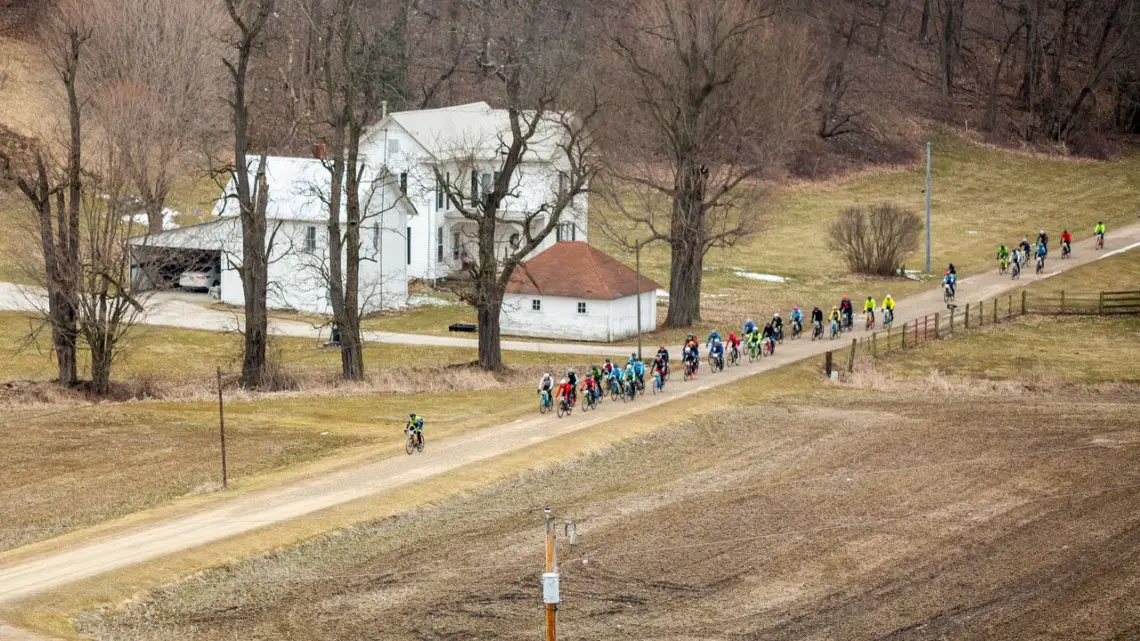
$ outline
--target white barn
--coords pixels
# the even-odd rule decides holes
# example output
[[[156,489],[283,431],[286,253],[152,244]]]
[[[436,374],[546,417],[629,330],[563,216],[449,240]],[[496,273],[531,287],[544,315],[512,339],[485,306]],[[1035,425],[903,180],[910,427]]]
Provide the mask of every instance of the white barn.
[[[502,154],[510,135],[508,112],[480,102],[446,108],[388,113],[367,131],[361,145],[361,156],[373,167],[384,167],[394,177],[417,215],[409,217],[405,233],[409,278],[435,280],[453,275],[461,269],[466,256],[478,253],[473,239],[476,224],[460,215],[437,183],[436,170],[451,184],[463,186],[464,198],[477,198],[488,190],[502,164]],[[556,201],[570,167],[561,143],[564,130],[558,120],[569,115],[555,112],[540,124],[504,202],[504,218],[520,220],[524,214]],[[535,255],[561,241],[587,241],[587,195],[583,192],[563,211],[559,227],[534,251]],[[522,226],[501,225],[496,241],[505,253],[517,239]],[[546,221],[539,217],[533,225],[546,225]]]
[[[657,329],[656,293],[660,286],[647,278],[638,276],[633,270],[585,242],[559,242],[517,267],[511,276],[500,316],[501,333],[509,335],[588,341],[610,342],[636,335],[639,297],[641,310],[641,332],[651,332]]]
[[[332,314],[328,281],[328,258],[327,197],[330,175],[320,160],[299,158],[269,157],[265,168],[269,194],[266,213],[269,254],[267,302],[270,309],[294,310],[321,315]],[[363,313],[404,307],[407,303],[407,259],[405,237],[411,206],[390,176],[364,167],[361,187],[362,219],[359,305]],[[159,273],[214,261],[220,275],[218,293],[222,303],[244,306],[244,292],[239,271],[242,259],[242,237],[234,184],[232,180],[215,209],[216,219],[200,224],[131,239],[136,278],[157,282]],[[255,166],[250,169],[252,184]]]

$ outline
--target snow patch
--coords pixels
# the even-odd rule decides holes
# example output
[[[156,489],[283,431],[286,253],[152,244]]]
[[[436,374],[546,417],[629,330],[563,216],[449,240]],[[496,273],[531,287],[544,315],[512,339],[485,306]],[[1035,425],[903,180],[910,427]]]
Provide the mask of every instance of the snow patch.
[[[164,231],[178,229],[179,227],[175,219],[182,214],[175,210],[165,207],[162,211],[162,228]],[[132,215],[125,215],[121,218],[123,222],[127,222],[147,228],[149,224],[148,215],[144,212]]]
[[[408,305],[413,307],[430,306],[448,306],[454,304],[453,301],[438,297],[429,295],[411,295],[408,299]]]
[[[733,272],[737,277],[774,283],[784,283],[790,280],[786,277],[777,275],[737,270]]]
[[[655,294],[659,297],[669,297],[669,293],[667,290],[663,289],[657,289]]]
[[[966,234],[967,233],[969,235],[976,235],[980,233],[979,231],[975,230],[967,230]]]
[[[905,270],[905,277],[908,279],[921,282],[924,280],[921,271],[917,270],[911,270],[907,269],[909,270]]]

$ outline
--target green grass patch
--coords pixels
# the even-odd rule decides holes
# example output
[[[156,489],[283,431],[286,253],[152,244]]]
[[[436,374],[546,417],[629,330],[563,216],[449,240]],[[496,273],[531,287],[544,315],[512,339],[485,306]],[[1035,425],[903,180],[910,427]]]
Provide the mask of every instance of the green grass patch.
[[[1028,287],[1031,293],[1048,294],[1058,294],[1063,291],[1070,292],[1093,293],[1103,291],[1140,291],[1140,247],[1102,260],[1096,261],[1043,280],[1036,282]]]

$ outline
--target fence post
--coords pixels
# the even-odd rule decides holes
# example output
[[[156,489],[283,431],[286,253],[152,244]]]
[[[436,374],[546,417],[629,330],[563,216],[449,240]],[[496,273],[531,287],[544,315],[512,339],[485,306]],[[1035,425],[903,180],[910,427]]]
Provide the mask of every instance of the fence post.
[[[833,355],[831,349],[825,353],[825,362],[824,367],[825,373],[828,379],[830,379],[832,368]]]
[[[902,327],[902,331],[900,343],[900,349],[906,349],[907,324],[904,320]]]
[[[935,339],[941,339],[940,332],[940,313],[936,312],[935,315],[935,324],[934,322],[935,330]]]
[[[929,340],[929,315],[924,316],[923,337],[924,341]]]
[[[949,334],[952,335],[954,334],[954,328],[955,308],[951,306],[950,311],[950,315]]]
[[[996,324],[998,320],[998,302],[996,297],[993,302],[993,323]]]
[[[1012,318],[1012,294],[1009,295],[1008,303],[1009,307],[1008,306],[1008,311],[1007,318]]]
[[[873,359],[877,358],[877,332],[873,333],[872,332],[870,346],[871,344],[871,354]]]
[[[850,357],[849,356],[848,373],[853,372],[853,369],[856,352],[858,341],[858,339],[853,339],[852,342]]]
[[[1104,311],[1104,306],[1105,294],[1103,290],[1099,293],[1098,308],[1098,316],[1103,315]]]
[[[1021,293],[1021,315],[1026,315],[1027,311],[1027,290],[1023,289]]]
[[[1060,313],[1064,315],[1065,309],[1065,291],[1061,289],[1060,294]]]
[[[965,309],[964,327],[967,331],[969,328],[970,306],[968,302]]]

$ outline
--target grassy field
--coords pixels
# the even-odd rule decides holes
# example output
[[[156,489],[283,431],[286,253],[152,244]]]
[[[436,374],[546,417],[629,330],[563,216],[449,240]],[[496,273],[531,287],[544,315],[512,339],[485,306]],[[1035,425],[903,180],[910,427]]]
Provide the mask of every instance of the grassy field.
[[[1035,283],[1030,288],[1030,292],[1054,294],[1061,291],[1090,293],[1104,291],[1140,291],[1140,247],[1081,267]]]
[[[1097,378],[1090,368],[1056,367],[1033,360],[1035,336],[1088,330],[1078,319],[1047,319],[1056,328],[1043,328],[1033,321],[971,333],[968,342],[946,341],[883,360],[848,383],[766,395],[761,379],[742,381],[740,393],[722,394],[675,425],[436,504],[412,518],[387,518],[212,570],[78,617],[78,629],[98,640],[450,638],[512,639],[541,633],[536,577],[542,563],[542,504],[576,523],[577,543],[571,548],[558,530],[563,602],[558,616],[564,634],[592,638],[908,638],[1131,638],[1140,612],[1134,537],[1140,505],[1138,459],[1140,386],[1135,381]],[[1113,365],[1136,362],[1135,325],[1105,325],[1081,358]],[[992,369],[1021,347],[1028,364],[1003,372]],[[795,367],[768,377],[801,372]]]

